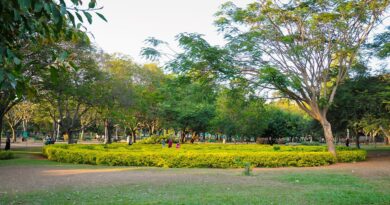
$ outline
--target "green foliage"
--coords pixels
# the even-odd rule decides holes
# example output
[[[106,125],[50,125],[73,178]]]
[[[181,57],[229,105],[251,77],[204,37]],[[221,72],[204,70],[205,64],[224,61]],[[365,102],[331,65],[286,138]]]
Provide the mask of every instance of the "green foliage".
[[[250,163],[249,162],[245,162],[247,163],[244,163],[244,168],[243,175],[246,176],[251,176],[252,174],[252,168]]]
[[[181,149],[169,148],[163,148],[159,145],[141,145],[137,144],[130,146],[122,144],[114,144],[105,146],[99,145],[53,145],[45,146],[43,152],[48,159],[61,162],[87,164],[98,164],[114,166],[145,166],[168,167],[203,167],[216,168],[245,167],[244,164],[249,163],[255,167],[272,167],[293,166],[297,167],[318,166],[331,164],[337,162],[331,153],[326,152],[326,147],[318,146],[281,146],[279,150],[273,150],[273,146],[251,145],[182,145]],[[365,159],[365,152],[358,150],[346,150],[337,152],[343,157],[337,160],[341,161],[359,161]]]
[[[362,161],[366,160],[366,156],[367,154],[365,150],[350,150],[346,151],[337,151],[337,158],[338,162],[355,162]]]
[[[13,159],[14,157],[14,153],[10,151],[0,151],[0,160],[4,160]]]
[[[89,42],[88,36],[83,30],[81,13],[87,18],[89,23],[92,23],[91,9],[96,9],[96,0],[91,0],[88,8],[82,8],[82,1],[75,1],[69,2],[48,0],[21,0],[17,1],[1,1],[0,6],[0,11],[2,14],[2,22],[0,26],[1,35],[0,50],[0,67],[4,68],[5,72],[0,74],[0,90],[13,90],[20,94],[18,87],[26,85],[23,73],[24,70],[26,53],[21,52],[23,47],[27,44],[45,43],[63,40],[68,40],[73,41],[80,40]],[[75,14],[81,23],[75,22]],[[98,16],[104,19],[103,15],[99,14]],[[27,53],[29,58],[32,53]]]
[[[171,138],[171,136],[169,135],[163,135],[159,136],[155,135],[151,135],[153,136],[148,137],[137,142],[137,143],[142,144],[161,144],[162,140],[165,140],[166,144],[167,143],[169,138]]]
[[[329,112],[329,121],[335,124],[334,129],[337,132],[344,133],[347,127],[348,128],[355,133],[361,131],[365,134],[375,136],[382,126],[387,130],[390,122],[390,113],[387,107],[388,103],[390,86],[390,76],[387,74],[381,74],[374,76],[357,76],[346,81],[340,88],[336,95],[335,101]]]
[[[374,39],[373,43],[369,44],[368,43],[368,48],[371,49],[373,49],[375,55],[380,58],[385,59],[388,57],[390,57],[390,26],[388,26],[385,32],[378,34],[374,37]]]
[[[214,115],[215,111],[215,107],[214,103],[215,99],[214,84],[211,82],[204,82],[204,83],[194,80],[187,76],[180,76],[169,78],[164,85],[160,89],[162,97],[163,95],[162,101],[159,105],[161,109],[159,114],[161,115],[163,119],[162,126],[166,128],[172,128],[186,132],[190,131],[199,133],[207,131],[209,128],[210,122]]]

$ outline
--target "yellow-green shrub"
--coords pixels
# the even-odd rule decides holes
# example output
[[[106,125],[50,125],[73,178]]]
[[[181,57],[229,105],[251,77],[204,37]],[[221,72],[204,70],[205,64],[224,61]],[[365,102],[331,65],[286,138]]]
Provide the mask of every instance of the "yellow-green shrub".
[[[259,167],[276,167],[289,166],[302,167],[328,165],[333,163],[337,160],[327,151],[325,146],[281,146],[277,149],[267,145],[232,145],[208,144],[182,145],[181,149],[169,148],[162,148],[161,145],[135,145],[129,146],[125,144],[113,144],[111,145],[49,145],[44,147],[43,152],[48,159],[61,162],[87,164],[98,164],[114,166],[144,166],[167,167],[202,167],[219,168],[242,167],[249,162],[252,166]],[[337,151],[338,157],[338,161],[343,162],[360,161],[365,159],[366,153],[362,150],[345,150],[344,148]]]
[[[0,160],[5,160],[14,158],[14,156],[13,152],[9,151],[0,151]]]
[[[366,156],[367,154],[365,150],[351,150],[347,151],[343,150],[345,151],[337,151],[337,156],[338,162],[353,162],[362,161],[366,160]]]

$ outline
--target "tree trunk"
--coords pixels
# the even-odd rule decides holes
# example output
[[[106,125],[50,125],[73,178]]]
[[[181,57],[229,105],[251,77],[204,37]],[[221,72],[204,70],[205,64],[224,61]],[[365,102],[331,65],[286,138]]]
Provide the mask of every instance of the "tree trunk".
[[[382,126],[380,126],[380,128],[385,135],[384,137],[385,139],[385,145],[389,145],[390,141],[389,143],[390,139],[390,132],[387,130]]]
[[[336,158],[336,151],[334,143],[334,138],[332,132],[331,125],[326,119],[322,119],[324,120],[321,120],[321,124],[323,128],[326,141],[328,149],[328,151],[334,155]]]
[[[71,131],[67,131],[68,137],[68,144],[73,144],[72,136],[72,132]]]
[[[109,123],[108,119],[105,119],[104,126],[105,124],[104,136],[105,134],[105,139],[104,144],[110,144],[111,142],[111,140],[109,134]]]
[[[186,133],[183,131],[181,133],[180,142],[183,143],[185,142]]]
[[[84,140],[84,127],[82,127],[80,136],[80,140]]]
[[[24,120],[22,120],[22,125],[24,133],[27,129],[27,126]]]
[[[1,141],[2,135],[3,121],[3,116],[0,115],[0,150],[1,148],[1,143],[2,145]]]
[[[53,122],[53,131],[52,136],[56,138],[58,141],[57,137],[58,139],[57,134],[57,124],[55,120]]]
[[[118,126],[115,126],[115,141],[119,140],[118,139]]]
[[[16,138],[15,129],[11,126],[10,126],[12,133],[12,142],[15,143],[16,142]]]
[[[134,129],[131,130],[132,134],[132,142],[135,143],[136,143],[136,130]]]

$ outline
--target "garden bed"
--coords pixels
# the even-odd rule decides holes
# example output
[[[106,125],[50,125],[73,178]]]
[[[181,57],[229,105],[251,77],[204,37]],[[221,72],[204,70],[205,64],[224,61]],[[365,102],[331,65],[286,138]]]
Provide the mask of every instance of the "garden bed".
[[[98,145],[71,145],[59,144],[44,146],[43,151],[44,155],[50,160],[69,163],[106,165],[115,166],[142,166],[165,167],[185,167],[232,168],[243,167],[245,163],[249,163],[254,167],[305,167],[327,165],[337,162],[348,162],[361,161],[366,159],[366,151],[343,147],[337,147],[337,159],[328,152],[325,146],[280,146],[258,145],[236,145],[214,144],[183,144],[180,149],[163,147],[160,145],[155,145],[135,144],[131,146],[124,144]]]

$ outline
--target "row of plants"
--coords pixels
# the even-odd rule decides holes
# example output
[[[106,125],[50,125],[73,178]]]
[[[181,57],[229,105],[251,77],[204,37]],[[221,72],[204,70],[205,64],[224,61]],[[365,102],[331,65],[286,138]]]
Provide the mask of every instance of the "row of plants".
[[[0,160],[5,160],[14,158],[14,153],[10,151],[0,151]]]
[[[258,149],[255,153],[252,149],[256,146],[246,145],[186,145],[179,149],[173,148],[161,148],[161,146],[145,145],[140,145],[126,146],[122,144],[106,145],[53,145],[45,146],[43,150],[44,155],[50,160],[69,163],[118,166],[142,166],[165,167],[184,167],[231,168],[244,167],[244,163],[249,163],[255,167],[283,167],[287,166],[300,167],[305,167],[327,165],[337,162],[348,162],[365,160],[366,154],[365,150],[341,150],[337,151],[337,159],[326,151],[311,151],[309,146],[305,152],[302,146],[295,146],[301,149],[294,151],[290,150],[285,146],[280,146],[278,150],[274,150],[272,146],[264,146],[256,145]],[[236,149],[233,151],[232,147],[241,148],[246,146],[246,150],[242,149]],[[227,149],[215,149],[222,146]],[[208,151],[207,147],[216,148]],[[279,151],[281,150],[289,150],[290,151]]]
[[[214,144],[212,143],[208,144],[197,143],[193,144],[180,144],[180,152],[195,151],[200,151],[204,153],[227,152],[257,152],[261,151],[274,152],[323,152],[327,151],[327,146],[313,146],[291,145],[287,146],[281,145],[274,145],[244,144]],[[74,150],[76,149],[91,150],[110,151],[114,152],[129,151],[135,152],[156,151],[156,152],[163,151],[162,145],[154,144],[139,144],[139,143],[129,146],[125,143],[114,143],[112,144],[74,144],[70,145],[66,144],[56,144],[55,147],[60,147],[64,149],[70,149]],[[336,149],[339,151],[354,150],[358,150],[355,148],[341,146],[338,146]],[[165,148],[168,146],[166,142]]]

